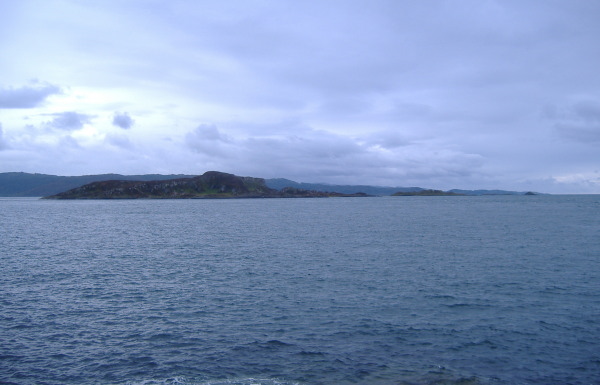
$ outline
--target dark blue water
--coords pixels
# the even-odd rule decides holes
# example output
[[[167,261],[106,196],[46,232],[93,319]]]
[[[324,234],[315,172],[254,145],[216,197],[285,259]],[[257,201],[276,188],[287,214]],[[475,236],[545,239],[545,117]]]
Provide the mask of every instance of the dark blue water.
[[[288,384],[600,384],[600,196],[490,196],[486,197],[421,197],[213,200],[48,201],[32,199],[0,199],[0,384]]]

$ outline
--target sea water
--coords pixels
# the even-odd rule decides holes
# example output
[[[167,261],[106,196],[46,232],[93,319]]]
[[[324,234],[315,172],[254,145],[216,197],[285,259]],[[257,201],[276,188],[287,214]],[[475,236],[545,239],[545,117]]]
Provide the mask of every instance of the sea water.
[[[114,200],[58,201],[0,198],[0,384],[237,384],[241,385],[398,384],[600,384],[600,196],[537,196],[323,198],[319,199],[167,200]]]

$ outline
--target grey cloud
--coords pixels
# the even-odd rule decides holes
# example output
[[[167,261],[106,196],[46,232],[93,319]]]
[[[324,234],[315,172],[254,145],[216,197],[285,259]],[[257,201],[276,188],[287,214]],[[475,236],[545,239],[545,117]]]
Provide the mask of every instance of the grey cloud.
[[[284,177],[309,182],[324,181],[332,183],[338,183],[414,185],[424,185],[430,188],[430,180],[434,179],[450,188],[460,186],[460,182],[477,175],[485,160],[479,155],[447,150],[436,151],[426,143],[409,143],[400,137],[396,138],[397,145],[386,147],[374,145],[375,141],[384,143],[386,135],[393,136],[394,132],[385,132],[378,138],[372,138],[368,141],[360,138],[351,138],[323,131],[306,128],[302,125],[296,125],[304,128],[296,132],[290,130],[283,135],[256,136],[243,139],[234,139],[224,134],[215,125],[203,125],[186,135],[187,145],[199,155],[198,162],[227,170],[233,170],[244,175],[271,177]]]
[[[135,121],[131,118],[127,112],[119,113],[120,112],[115,112],[112,123],[115,126],[119,127],[123,129],[128,129],[132,127]]]
[[[344,116],[353,116],[365,113],[370,112],[372,107],[370,102],[364,98],[352,97],[342,97],[325,100],[319,107],[320,111],[322,113]]]
[[[580,100],[561,107],[551,106],[546,108],[545,112],[545,116],[555,122],[554,126],[560,136],[573,141],[587,143],[595,143],[600,142],[600,102],[593,100]]]
[[[544,117],[557,120],[566,121],[578,121],[591,123],[600,122],[600,102],[588,99],[586,100],[580,100],[562,105],[546,105],[543,111]]]
[[[51,95],[61,93],[61,90],[58,86],[47,83],[36,83],[32,86],[26,86],[19,88],[8,87],[8,88],[0,88],[0,108],[9,109],[33,108],[41,104]]]
[[[319,165],[327,167],[331,163],[341,162],[352,157],[358,156],[365,150],[351,139],[320,131],[305,132],[298,135],[293,134],[272,138],[257,137],[248,139],[242,143],[245,152],[254,159],[263,159],[266,165],[271,162],[281,165],[287,165],[293,167],[299,167],[316,170]]]
[[[432,180],[436,180],[436,184],[452,185],[456,186],[458,181],[475,174],[482,162],[481,156],[443,150],[433,154],[425,145],[415,145],[383,150],[366,144],[362,144],[350,139],[333,135],[315,133],[312,138],[253,139],[244,145],[245,156],[252,160],[245,163],[256,168],[256,172],[269,169],[271,173],[299,178],[304,181],[328,181],[335,183],[412,185],[430,185]]]
[[[575,116],[581,120],[591,123],[596,123],[600,122],[600,103],[593,101],[580,101],[573,106],[573,111]]]
[[[266,170],[279,170],[280,175],[290,175],[285,172],[303,169],[317,173],[323,168],[333,167],[336,163],[343,163],[356,156],[360,157],[361,147],[350,139],[321,131],[313,130],[297,122],[287,122],[289,126],[282,124],[287,132],[282,135],[255,136],[244,139],[234,139],[223,133],[214,125],[201,125],[185,136],[187,146],[197,153],[213,161],[218,161],[227,168],[245,168],[246,172],[262,174]]]
[[[364,139],[366,144],[372,146],[378,146],[382,148],[389,149],[395,149],[401,147],[407,146],[411,144],[411,140],[410,140],[398,130],[386,130],[388,131],[378,132],[370,135]]]
[[[221,133],[215,125],[201,124],[196,129],[185,136],[185,140],[188,146],[189,147],[196,152],[213,156],[223,155],[226,153],[228,145],[233,141],[228,136]]]
[[[0,151],[8,148],[8,144],[4,138],[3,127],[2,129],[2,125],[0,122]]]
[[[107,135],[106,140],[105,138],[106,142],[107,143],[113,146],[125,149],[129,149],[133,148],[133,145],[129,138],[123,135]]]
[[[556,128],[559,134],[564,138],[579,142],[588,143],[600,143],[600,122],[599,124],[592,125],[560,124],[556,124]]]
[[[70,148],[71,149],[80,149],[82,148],[78,141],[76,139],[69,135],[65,135],[60,138],[58,146],[59,148],[64,149]]]
[[[54,114],[50,115],[55,118],[45,124],[49,127],[64,130],[77,130],[82,128],[84,124],[89,123],[91,120],[92,116],[71,111],[67,112],[60,113]]]

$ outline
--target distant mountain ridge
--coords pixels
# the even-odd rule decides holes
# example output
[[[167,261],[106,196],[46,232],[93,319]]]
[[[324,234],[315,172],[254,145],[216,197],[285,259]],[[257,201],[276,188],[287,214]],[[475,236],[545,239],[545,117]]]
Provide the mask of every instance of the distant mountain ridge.
[[[90,183],[99,181],[116,180],[130,180],[141,181],[164,180],[193,177],[193,175],[165,175],[157,174],[135,175],[107,174],[76,176],[60,176],[44,174],[17,172],[10,172],[6,173],[0,173],[0,196],[7,197],[37,197],[53,195]]]
[[[421,187],[390,187],[361,185],[338,185],[318,183],[311,183],[297,182],[283,178],[274,178],[272,179],[266,179],[266,183],[270,188],[279,189],[286,187],[292,187],[310,190],[345,193],[355,193],[360,192],[372,195],[386,196],[391,195],[397,192],[417,192],[423,190]]]
[[[14,172],[0,173],[0,197],[38,197],[54,195],[89,183],[110,180],[133,181],[156,181],[186,178],[192,178],[197,175],[174,174],[168,175],[156,174],[134,175],[108,174],[73,176],[61,176],[33,173]],[[288,187],[299,189],[346,194],[364,193],[369,195],[388,196],[400,192],[419,192],[427,189],[416,187],[400,187],[357,185],[338,185],[319,183],[309,183],[297,182],[283,178],[264,179],[267,188],[278,190]],[[463,195],[524,195],[526,192],[520,192],[501,190],[463,190],[455,189],[448,191]]]
[[[426,191],[437,191],[435,190],[418,187],[396,187],[382,186],[360,185],[338,185],[319,183],[311,183],[297,182],[283,178],[276,178],[272,179],[266,179],[266,183],[269,187],[277,189],[289,186],[305,189],[345,193],[351,193],[362,192],[371,195],[386,196],[390,196],[395,194],[400,195],[427,195]],[[446,195],[466,195],[470,196],[489,195],[524,195],[531,192],[522,192],[503,190],[487,190],[481,189],[475,190],[454,189],[445,191]],[[409,194],[421,192],[423,194]],[[396,194],[398,193],[408,193],[406,194]],[[428,194],[431,195],[440,195],[438,194]]]

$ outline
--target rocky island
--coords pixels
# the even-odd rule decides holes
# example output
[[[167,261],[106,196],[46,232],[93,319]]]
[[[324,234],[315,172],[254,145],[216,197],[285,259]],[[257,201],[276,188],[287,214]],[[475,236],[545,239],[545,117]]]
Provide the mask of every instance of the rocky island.
[[[394,196],[463,196],[466,194],[454,193],[456,192],[437,190],[427,189],[425,190],[405,192],[397,192],[391,195]]]
[[[292,187],[288,187],[278,190],[267,187],[263,178],[242,177],[226,173],[214,171],[209,171],[200,176],[167,180],[141,181],[113,180],[94,182],[57,194],[45,197],[42,199],[171,199],[262,198],[348,197],[361,197],[369,195],[363,193],[347,194],[300,189]]]

